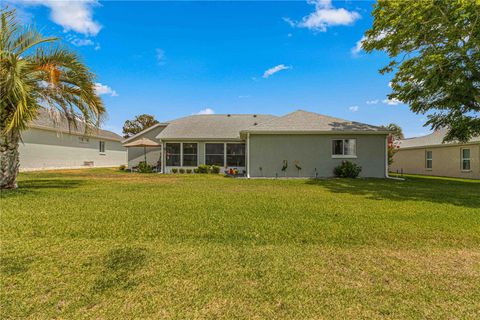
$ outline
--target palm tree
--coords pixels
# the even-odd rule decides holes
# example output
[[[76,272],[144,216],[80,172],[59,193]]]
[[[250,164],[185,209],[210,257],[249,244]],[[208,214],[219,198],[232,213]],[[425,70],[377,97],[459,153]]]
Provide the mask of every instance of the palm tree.
[[[37,117],[40,108],[48,108],[52,114],[59,114],[74,126],[80,121],[85,129],[97,127],[105,111],[102,101],[95,92],[94,74],[82,63],[77,55],[59,46],[57,38],[46,38],[32,28],[22,27],[17,23],[15,10],[4,8],[0,10],[0,117],[0,189],[11,188],[17,188],[16,179],[19,167],[19,154],[18,149],[22,131],[28,128],[30,122]]]

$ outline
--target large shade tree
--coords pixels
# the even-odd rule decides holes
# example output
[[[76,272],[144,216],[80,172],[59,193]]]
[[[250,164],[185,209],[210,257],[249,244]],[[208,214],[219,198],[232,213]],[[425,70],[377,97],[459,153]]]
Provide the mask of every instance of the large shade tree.
[[[373,14],[374,20],[372,28],[366,32],[362,47],[368,52],[379,50],[386,52],[390,58],[390,62],[380,73],[395,72],[394,78],[391,83],[392,91],[388,98],[398,100],[410,105],[410,109],[415,113],[428,114],[427,124],[433,129],[444,127],[449,128],[445,141],[458,140],[464,142],[469,140],[472,136],[480,135],[480,0],[379,0],[374,6]]]
[[[154,125],[160,123],[154,117],[154,116],[147,114],[142,114],[134,117],[136,118],[132,120],[126,120],[124,124],[123,129],[124,138],[128,138]]]
[[[80,121],[86,130],[97,127],[105,111],[103,103],[95,92],[94,85],[94,75],[80,60],[77,54],[61,47],[57,38],[46,38],[32,28],[21,26],[18,22],[14,11],[3,7],[0,11],[0,122],[0,189],[17,187],[16,179],[19,167],[19,154],[18,150],[22,131],[28,128],[30,122],[36,118],[40,108],[49,108],[52,114],[60,115],[74,126]]]

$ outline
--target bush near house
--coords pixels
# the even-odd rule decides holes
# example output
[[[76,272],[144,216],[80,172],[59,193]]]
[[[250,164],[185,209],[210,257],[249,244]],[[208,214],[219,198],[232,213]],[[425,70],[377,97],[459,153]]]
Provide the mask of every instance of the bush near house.
[[[178,171],[178,169],[177,168],[173,168],[171,169],[172,173],[176,174]]]
[[[214,165],[210,167],[210,172],[213,174],[219,174],[220,172],[220,167],[215,165]]]
[[[357,178],[360,173],[362,169],[361,166],[358,165],[349,161],[344,160],[346,161],[342,161],[342,164],[334,168],[334,172],[335,176],[343,178]]]
[[[187,170],[186,168],[186,172],[187,174],[191,174],[192,173],[192,169],[188,168]]]
[[[209,173],[210,171],[210,167],[207,165],[206,165],[203,164],[198,166],[198,173],[205,174]]]
[[[180,168],[179,171],[180,174],[184,174],[185,173],[185,169],[184,168]]]
[[[145,162],[143,161],[139,163],[138,168],[138,172],[143,173],[152,173],[154,168]]]

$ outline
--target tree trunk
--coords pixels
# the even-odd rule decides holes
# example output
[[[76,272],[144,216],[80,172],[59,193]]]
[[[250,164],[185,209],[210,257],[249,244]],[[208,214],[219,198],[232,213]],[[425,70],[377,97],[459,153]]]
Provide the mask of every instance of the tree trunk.
[[[13,132],[6,135],[2,133],[0,135],[0,189],[12,189],[17,188],[17,181],[16,181],[19,169],[19,150],[18,152],[20,138],[20,134],[17,132]]]

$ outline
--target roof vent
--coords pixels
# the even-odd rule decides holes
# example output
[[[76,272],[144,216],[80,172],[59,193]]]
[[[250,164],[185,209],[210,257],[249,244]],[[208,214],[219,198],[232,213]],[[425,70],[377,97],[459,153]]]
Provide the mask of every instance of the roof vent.
[[[227,117],[231,117],[231,114],[227,114]]]
[[[256,123],[255,121],[254,126],[258,125],[257,121]]]
[[[253,117],[256,118],[257,116],[258,115],[254,114]]]

